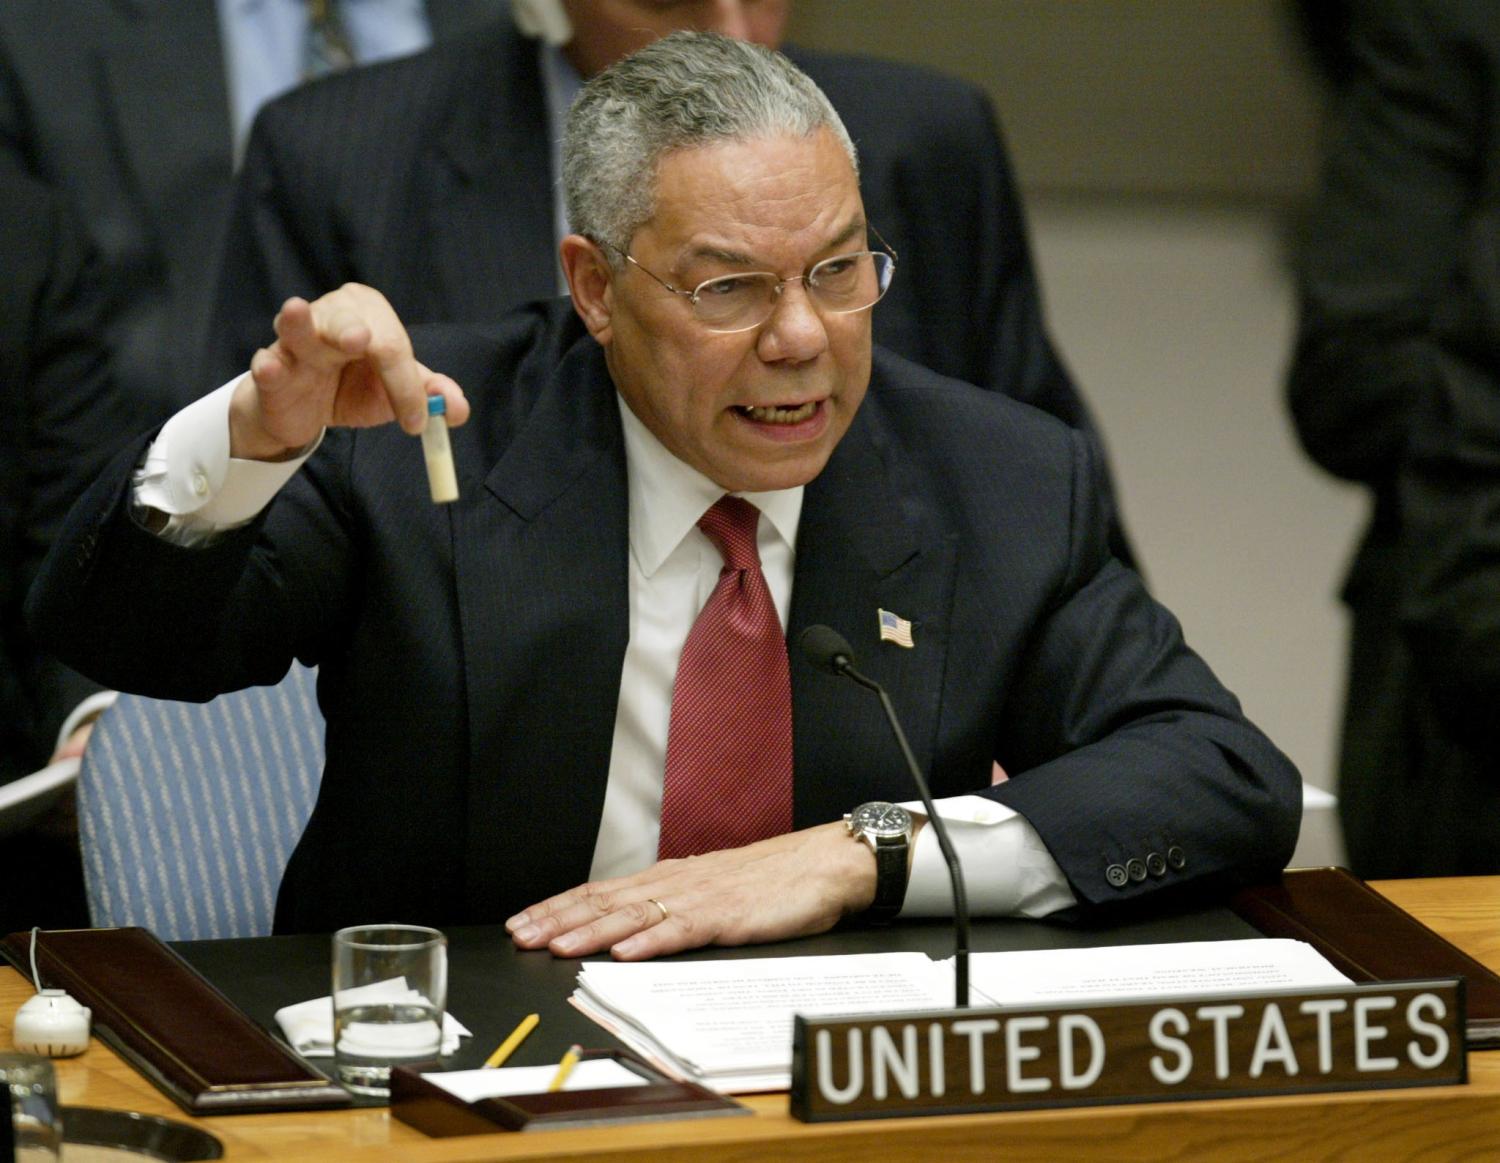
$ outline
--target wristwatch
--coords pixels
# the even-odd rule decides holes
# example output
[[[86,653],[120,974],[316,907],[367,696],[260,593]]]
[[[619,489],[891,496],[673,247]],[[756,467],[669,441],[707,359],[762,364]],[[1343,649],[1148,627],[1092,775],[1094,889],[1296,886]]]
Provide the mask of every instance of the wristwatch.
[[[908,856],[913,827],[912,817],[905,809],[889,802],[873,801],[862,804],[844,817],[846,832],[870,846],[877,862],[877,881],[874,901],[862,917],[872,923],[887,923],[898,914],[904,902],[909,875]]]

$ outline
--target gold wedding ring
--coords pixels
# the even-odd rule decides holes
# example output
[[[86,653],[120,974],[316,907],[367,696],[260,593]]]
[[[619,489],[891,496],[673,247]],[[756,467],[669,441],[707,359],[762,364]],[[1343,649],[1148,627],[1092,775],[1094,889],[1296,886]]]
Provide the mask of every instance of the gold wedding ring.
[[[670,915],[668,908],[659,900],[655,898],[648,898],[648,902],[656,907],[661,912],[661,921],[666,921]]]

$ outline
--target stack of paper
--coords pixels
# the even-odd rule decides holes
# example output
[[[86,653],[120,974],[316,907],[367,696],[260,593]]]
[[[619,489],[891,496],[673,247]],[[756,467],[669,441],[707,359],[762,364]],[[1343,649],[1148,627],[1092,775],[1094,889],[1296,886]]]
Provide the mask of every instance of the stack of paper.
[[[933,961],[919,952],[862,955],[638,963],[588,962],[580,971],[573,1004],[667,1073],[729,1094],[786,1089],[790,1083],[793,1017],[932,1010],[950,1008],[953,998],[953,960]],[[1250,940],[976,954],[970,958],[971,1005],[992,1008],[1138,1000],[1149,997],[1218,995],[1348,984],[1348,979],[1305,942],[1279,939]]]
[[[919,953],[890,954],[642,963],[589,962],[580,971],[573,1004],[670,1075],[698,1082],[724,1093],[744,1093],[788,1088],[794,1014],[843,1014],[938,1009],[952,1002],[952,969]]]

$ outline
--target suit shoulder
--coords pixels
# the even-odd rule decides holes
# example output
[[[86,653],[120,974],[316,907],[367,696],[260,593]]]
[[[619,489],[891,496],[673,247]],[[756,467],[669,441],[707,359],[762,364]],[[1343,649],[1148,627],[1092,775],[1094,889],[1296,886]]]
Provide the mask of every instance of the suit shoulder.
[[[977,85],[930,68],[863,55],[830,53],[789,47],[786,52],[824,91],[846,122],[852,118],[859,122],[883,117],[897,125],[923,125],[966,124],[977,118],[993,118],[989,97]]]
[[[325,138],[331,135],[369,137],[387,141],[415,131],[428,122],[444,118],[462,95],[485,91],[492,83],[497,60],[513,50],[514,32],[496,22],[476,31],[437,42],[421,52],[340,72],[297,87],[265,104],[256,119],[255,133]]]
[[[877,346],[874,351],[870,393],[878,408],[899,426],[909,431],[949,430],[958,438],[1003,434],[1008,439],[1060,449],[1069,442],[1070,427],[1062,420],[1038,408],[1000,393],[940,374]]]

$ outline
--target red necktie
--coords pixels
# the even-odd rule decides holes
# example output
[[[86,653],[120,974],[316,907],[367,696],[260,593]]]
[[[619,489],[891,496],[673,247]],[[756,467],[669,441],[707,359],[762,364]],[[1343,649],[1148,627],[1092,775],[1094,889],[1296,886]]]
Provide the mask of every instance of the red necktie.
[[[674,688],[667,749],[659,854],[664,859],[741,846],[792,830],[792,741],[790,684],[785,637],[759,562],[756,536],[759,510],[739,497],[724,496],[705,513],[698,526],[720,550],[725,562],[715,589],[695,621],[681,655]]]

